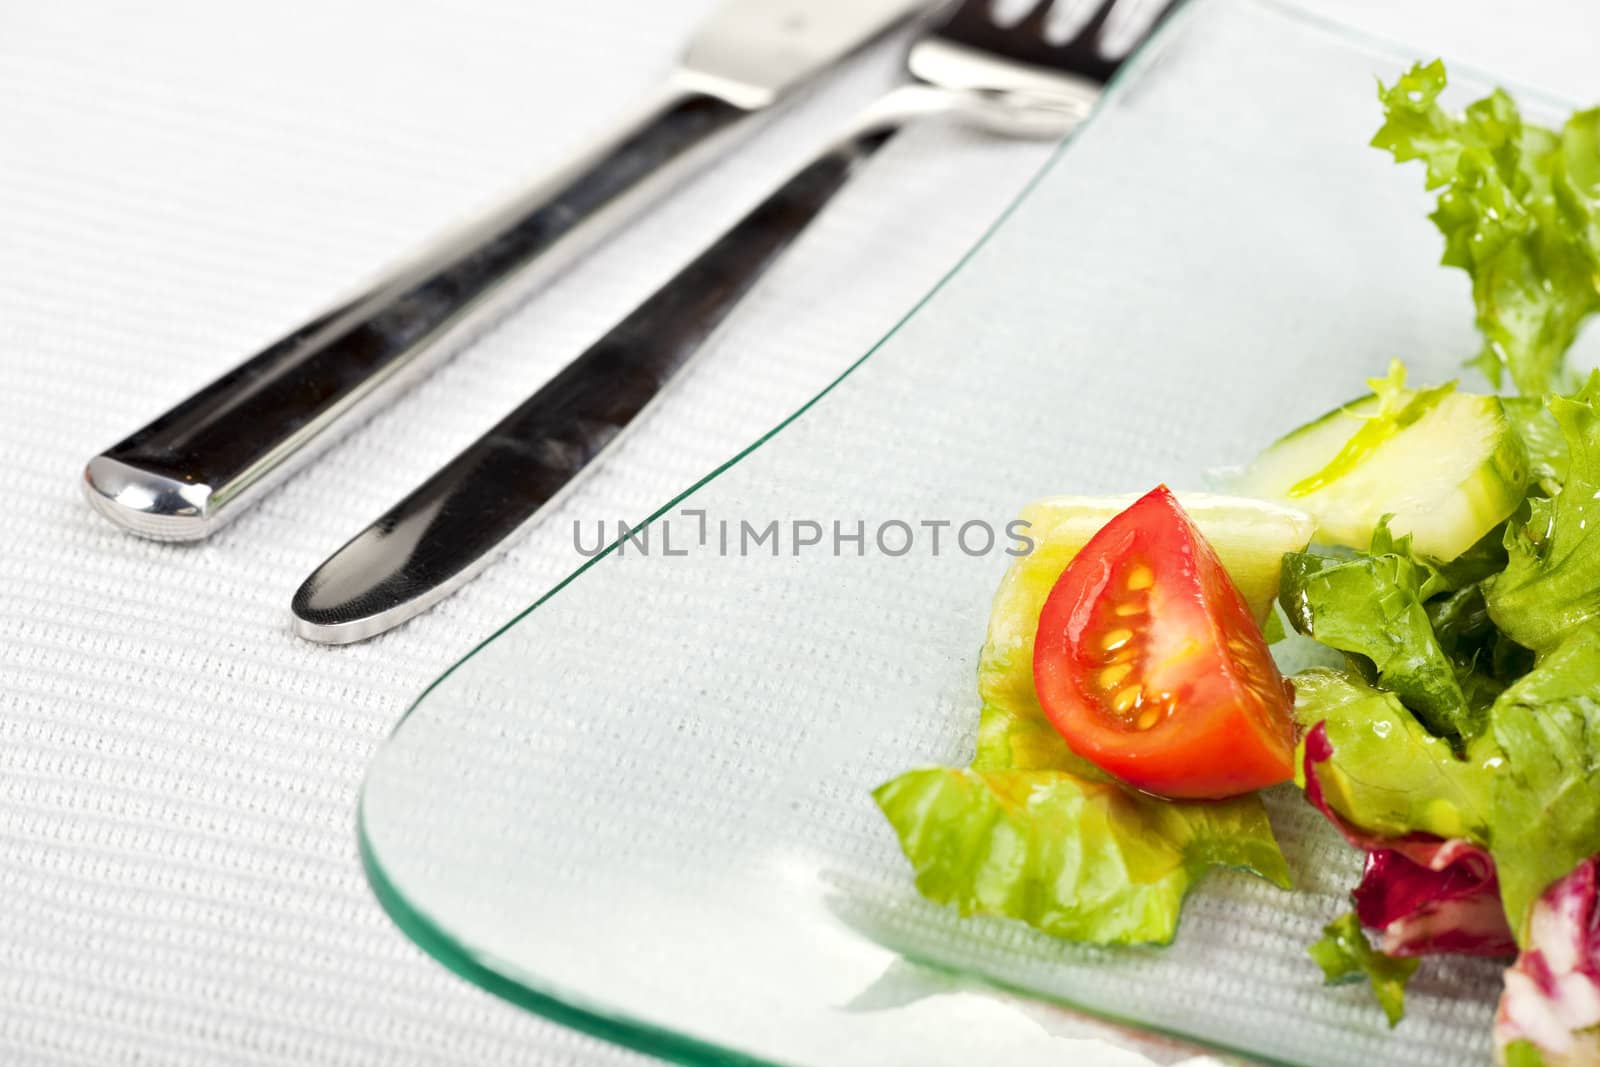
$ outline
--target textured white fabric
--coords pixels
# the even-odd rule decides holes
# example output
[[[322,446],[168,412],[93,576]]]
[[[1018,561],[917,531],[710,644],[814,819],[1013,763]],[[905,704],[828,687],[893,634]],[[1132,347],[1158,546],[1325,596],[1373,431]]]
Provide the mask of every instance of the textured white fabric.
[[[813,147],[842,115],[892,78],[893,44],[860,59],[280,491],[204,546],[161,546],[124,536],[88,513],[74,486],[83,461],[443,225],[512,189],[631,104],[667,66],[705,0],[634,0],[609,6],[482,0],[414,5],[298,0],[256,7],[172,1],[155,5],[7,5],[0,13],[0,753],[0,1063],[635,1063],[639,1058],[535,1019],[452,977],[404,940],[372,902],[354,855],[354,795],[370,751],[426,682],[577,562],[568,531],[539,530],[464,592],[413,624],[367,645],[329,651],[293,639],[286,626],[288,595],[313,565],[590,341]],[[655,418],[654,450],[638,448],[580,488],[581,514],[639,517],[798,406],[854,359],[951,265],[1038,166],[1045,150],[931,128],[891,145],[782,264]],[[1376,0],[1307,0],[1308,4],[1557,92],[1600,98],[1585,4],[1551,1],[1510,24],[1498,5],[1430,0],[1389,15]],[[792,362],[767,360],[773,334],[794,338]]]

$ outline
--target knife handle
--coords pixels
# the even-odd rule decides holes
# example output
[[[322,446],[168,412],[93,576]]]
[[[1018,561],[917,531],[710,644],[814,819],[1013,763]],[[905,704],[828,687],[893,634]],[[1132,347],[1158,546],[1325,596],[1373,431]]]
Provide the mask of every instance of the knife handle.
[[[711,151],[710,142],[749,110],[679,79],[667,86],[630,120],[558,172],[264,349],[88,463],[84,488],[95,509],[133,533],[160,540],[203,539],[305,463],[340,431],[371,413],[459,347],[455,342],[569,263]]]
[[[570,485],[575,477],[616,440],[657,397],[764,272],[821,211],[857,167],[897,131],[900,123],[875,121],[863,126],[806,165],[521,405],[323,563],[298,589],[291,604],[296,632],[307,639],[334,645],[364,640],[421,613],[473,577]]]

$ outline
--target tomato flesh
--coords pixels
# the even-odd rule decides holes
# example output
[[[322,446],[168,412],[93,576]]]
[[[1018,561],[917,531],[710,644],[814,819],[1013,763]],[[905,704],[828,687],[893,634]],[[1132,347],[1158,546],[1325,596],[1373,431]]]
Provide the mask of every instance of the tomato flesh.
[[[1282,677],[1244,601],[1213,550],[1167,488],[1161,485],[1110,521],[1082,549],[1057,580],[1041,612],[1034,653],[1034,683],[1043,712],[1074,751],[1135,788],[1173,798],[1222,798],[1291,779],[1295,735],[1290,712],[1292,690]]]

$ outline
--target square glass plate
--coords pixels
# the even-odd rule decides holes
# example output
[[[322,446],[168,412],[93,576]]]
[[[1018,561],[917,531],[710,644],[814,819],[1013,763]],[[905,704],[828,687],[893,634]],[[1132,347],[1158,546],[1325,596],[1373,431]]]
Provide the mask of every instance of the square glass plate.
[[[1129,65],[1100,108],[979,247],[892,334],[798,415],[654,516],[648,537],[599,556],[430,687],[376,757],[363,790],[363,855],[378,896],[406,933],[463,976],[537,1012],[684,1063],[849,1064],[1170,1064],[1198,1047],[1299,1067],[1452,1067],[1485,1062],[1498,968],[1482,961],[1428,960],[1412,984],[1406,1021],[1392,1032],[1362,987],[1325,988],[1303,950],[1346,904],[1360,861],[1290,788],[1268,800],[1298,886],[1292,894],[1234,873],[1214,873],[1196,890],[1172,947],[1112,951],[1063,943],[1006,920],[966,919],[923,900],[869,790],[912,766],[968,762],[977,718],[975,664],[1006,541],[983,553],[978,520],[999,531],[1027,500],[1046,495],[1202,486],[1208,470],[1248,460],[1268,440],[1359,392],[1361,380],[1404,356],[1419,381],[1451,377],[1476,346],[1465,276],[1441,269],[1421,177],[1366,146],[1379,121],[1373,76],[1393,77],[1411,58],[1256,0],[1208,0],[1191,6]],[[1482,79],[1454,70],[1454,98],[1484,90]],[[751,542],[776,521],[778,541]]]

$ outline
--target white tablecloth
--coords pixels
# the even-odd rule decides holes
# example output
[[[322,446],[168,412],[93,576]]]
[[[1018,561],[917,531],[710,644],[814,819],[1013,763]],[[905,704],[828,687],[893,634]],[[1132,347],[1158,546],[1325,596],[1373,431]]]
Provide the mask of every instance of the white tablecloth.
[[[447,974],[401,936],[372,902],[354,854],[353,803],[367,757],[423,684],[579,561],[567,530],[541,529],[455,599],[403,629],[366,645],[329,651],[288,633],[287,597],[313,565],[590,341],[818,143],[840,117],[891,79],[899,58],[892,42],[849,65],[720,164],[208,544],[165,547],[124,536],[87,512],[74,485],[84,460],[440,227],[512,189],[623,110],[667,68],[706,0],[632,0],[610,5],[494,0],[397,6],[362,0],[296,0],[251,6],[172,1],[158,4],[7,5],[0,13],[0,777],[0,1063],[622,1064],[641,1059],[527,1015]],[[575,499],[583,515],[638,518],[801,404],[880,336],[970,245],[1043,160],[1046,149],[924,128],[891,145],[763,285],[660,414]],[[1600,99],[1596,17],[1581,0],[1522,5],[1460,0],[1304,0],[1325,14],[1560,94]]]

